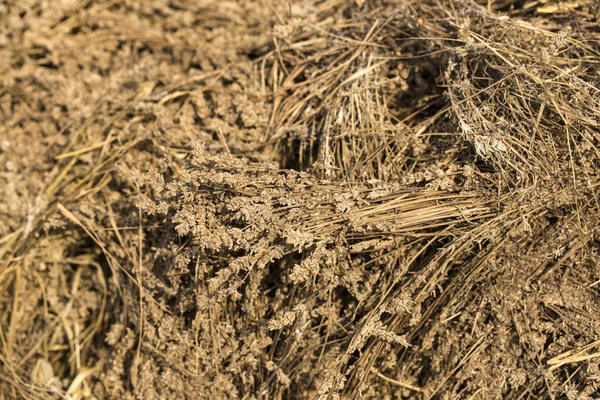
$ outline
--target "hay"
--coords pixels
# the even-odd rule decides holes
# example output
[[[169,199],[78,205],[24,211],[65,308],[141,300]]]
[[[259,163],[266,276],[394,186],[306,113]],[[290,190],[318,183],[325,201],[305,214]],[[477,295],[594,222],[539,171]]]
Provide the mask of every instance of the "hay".
[[[175,1],[81,2],[9,4],[0,7],[6,29],[0,40],[0,59],[4,61],[0,92],[0,398],[436,398],[595,398],[599,389],[598,323],[599,287],[600,88],[597,3],[590,1],[304,1],[295,5],[211,0],[195,6]]]

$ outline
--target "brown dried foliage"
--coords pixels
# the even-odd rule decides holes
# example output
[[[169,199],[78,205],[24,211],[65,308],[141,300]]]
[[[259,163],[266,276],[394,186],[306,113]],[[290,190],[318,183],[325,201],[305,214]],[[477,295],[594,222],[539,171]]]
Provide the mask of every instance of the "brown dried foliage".
[[[0,94],[0,398],[320,398],[432,398],[589,399],[600,395],[599,289],[600,79],[598,74],[597,5],[593,0],[564,1],[303,1],[293,5],[262,1],[204,1],[194,5],[179,1],[13,2],[0,5],[0,58],[3,62]]]

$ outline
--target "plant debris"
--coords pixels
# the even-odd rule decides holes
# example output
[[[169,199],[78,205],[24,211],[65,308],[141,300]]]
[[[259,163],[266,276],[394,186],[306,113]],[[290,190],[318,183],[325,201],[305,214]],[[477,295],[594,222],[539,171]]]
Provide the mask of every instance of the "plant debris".
[[[600,87],[597,1],[304,0],[293,4],[265,1],[82,1],[29,1],[0,4],[0,70],[0,398],[51,399],[157,398],[276,399],[470,399],[591,399],[600,397],[600,204]]]

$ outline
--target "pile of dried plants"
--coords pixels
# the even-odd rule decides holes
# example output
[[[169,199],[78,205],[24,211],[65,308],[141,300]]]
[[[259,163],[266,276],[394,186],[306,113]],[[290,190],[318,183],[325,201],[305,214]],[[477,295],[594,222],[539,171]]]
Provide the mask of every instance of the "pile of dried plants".
[[[0,5],[0,59],[4,61],[0,86],[0,350],[0,398],[209,398],[254,399],[423,398],[592,399],[600,395],[600,204],[600,87],[597,1],[304,0],[293,5],[261,1],[206,1],[194,6],[184,2],[130,0],[51,4],[33,1]]]

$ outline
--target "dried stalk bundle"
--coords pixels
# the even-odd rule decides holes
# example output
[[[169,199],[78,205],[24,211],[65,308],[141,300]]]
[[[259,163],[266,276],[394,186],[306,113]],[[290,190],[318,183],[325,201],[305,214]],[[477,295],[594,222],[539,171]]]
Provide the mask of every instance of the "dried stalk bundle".
[[[387,307],[395,314],[405,314],[430,297],[416,294],[420,290],[427,294],[432,275],[444,274],[439,261],[454,261],[470,249],[481,224],[499,215],[490,202],[475,194],[440,191],[375,182],[360,185],[325,183],[305,173],[278,169],[275,165],[250,163],[227,155],[211,155],[201,145],[196,147],[190,164],[177,179],[165,184],[162,174],[154,172],[148,176],[155,199],[144,197],[138,203],[145,212],[167,217],[162,223],[176,231],[180,239],[162,248],[177,248],[175,252],[158,251],[152,263],[171,279],[171,284],[161,290],[167,297],[180,296],[184,284],[176,277],[189,274],[195,277],[196,326],[213,327],[199,333],[206,341],[197,345],[203,348],[216,340],[223,344],[239,342],[247,329],[256,329],[258,337],[266,338],[270,329],[283,331],[270,343],[272,358],[262,354],[260,364],[270,372],[253,384],[272,392],[273,376],[284,387],[300,387],[308,381],[322,397],[342,389],[352,353],[360,349],[373,337],[392,344],[409,345],[405,337],[387,329],[381,318]],[[448,247],[423,268],[412,266],[421,278],[410,290],[403,290],[404,304],[394,300],[398,286],[411,282],[408,272],[417,255],[434,243],[445,243]],[[248,366],[240,359],[240,368],[218,376],[212,363],[202,373],[228,383],[222,387],[230,391]],[[296,368],[306,368],[306,362],[300,362],[300,354],[314,361],[324,358],[334,363],[295,373]],[[236,347],[223,351],[216,362],[228,364],[233,354],[248,351]],[[223,313],[232,314],[244,322],[233,329],[226,329],[227,319]],[[335,336],[339,344],[328,350],[323,346]],[[346,302],[344,291],[349,293],[360,302]],[[286,299],[289,285],[293,285],[293,298]],[[341,335],[339,324],[350,334]],[[412,327],[417,324],[418,316],[413,315]],[[390,269],[390,262],[398,265],[398,270]],[[350,317],[358,312],[366,317]],[[266,326],[260,322],[272,318]],[[415,293],[416,303],[408,293]],[[220,340],[213,337],[219,331]]]
[[[342,233],[347,240],[379,239],[396,235],[438,235],[449,227],[448,234],[455,234],[495,214],[491,205],[475,193],[460,193],[407,187],[374,180],[362,185],[324,183],[307,174],[290,170],[280,170],[273,164],[251,164],[226,156],[210,156],[200,144],[194,155],[194,168],[186,169],[177,180],[166,185],[160,176],[152,178],[153,188],[159,195],[158,203],[153,205],[147,198],[142,204],[144,211],[155,213],[174,213],[173,221],[179,234],[183,236],[190,234],[199,238],[196,244],[202,250],[218,254],[221,249],[250,251],[258,242],[273,243],[283,239],[296,250],[318,243],[330,243]]]

